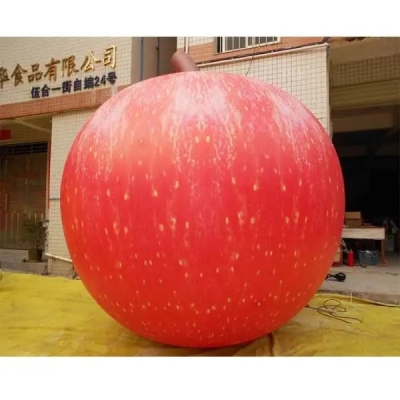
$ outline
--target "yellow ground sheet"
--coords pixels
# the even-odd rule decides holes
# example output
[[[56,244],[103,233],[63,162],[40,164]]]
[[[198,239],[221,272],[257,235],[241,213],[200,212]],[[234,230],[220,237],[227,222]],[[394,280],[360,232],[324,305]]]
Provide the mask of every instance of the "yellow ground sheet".
[[[374,303],[338,295],[317,294],[310,303],[310,308],[305,308],[290,322],[276,332],[252,343],[234,347],[207,351],[194,349],[173,348],[154,343],[134,335],[109,317],[92,299],[86,291],[81,282],[61,278],[4,272],[3,278],[0,282],[0,356],[195,356],[360,356],[400,356],[400,307]]]

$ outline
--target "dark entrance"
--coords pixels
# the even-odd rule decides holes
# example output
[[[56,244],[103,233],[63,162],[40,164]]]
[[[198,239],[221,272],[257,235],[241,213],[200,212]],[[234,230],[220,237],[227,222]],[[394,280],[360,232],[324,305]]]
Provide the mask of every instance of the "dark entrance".
[[[23,236],[23,221],[27,218],[41,219],[45,218],[46,212],[46,192],[47,174],[48,142],[40,142],[38,143],[8,145],[0,146],[0,248],[15,249],[22,249],[26,248]]]

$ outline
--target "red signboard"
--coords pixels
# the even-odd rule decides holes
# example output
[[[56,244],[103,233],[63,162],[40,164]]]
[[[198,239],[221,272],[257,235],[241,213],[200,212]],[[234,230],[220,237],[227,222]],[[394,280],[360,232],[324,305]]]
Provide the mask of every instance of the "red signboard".
[[[0,129],[0,140],[7,140],[11,139],[11,129]]]

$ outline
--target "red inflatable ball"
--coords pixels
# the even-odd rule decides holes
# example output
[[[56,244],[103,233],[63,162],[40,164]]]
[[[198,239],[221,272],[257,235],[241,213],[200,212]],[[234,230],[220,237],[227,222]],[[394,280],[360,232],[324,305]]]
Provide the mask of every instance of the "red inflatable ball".
[[[341,238],[344,210],[344,189],[340,164],[328,134],[314,116],[296,99],[274,86],[238,75],[218,73],[184,72],[150,79],[129,87],[111,98],[96,111],[79,133],[66,160],[61,187],[62,222],[70,255],[83,283],[96,302],[114,319],[140,336],[169,345],[204,348],[234,345],[256,339],[279,328],[297,314],[317,292],[329,270]]]

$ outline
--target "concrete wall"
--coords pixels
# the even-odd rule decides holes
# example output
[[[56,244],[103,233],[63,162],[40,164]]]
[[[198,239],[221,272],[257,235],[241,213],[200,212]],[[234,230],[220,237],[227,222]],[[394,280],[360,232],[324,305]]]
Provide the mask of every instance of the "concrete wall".
[[[143,50],[144,54],[143,71],[143,79],[147,79],[172,72],[170,60],[177,47],[177,42],[176,38],[170,37],[163,37],[158,39],[157,37],[144,37],[144,46]],[[137,37],[132,39],[132,52],[133,56],[132,61],[132,76],[131,83],[140,81],[141,69],[141,61],[140,57],[141,53],[141,38]]]

